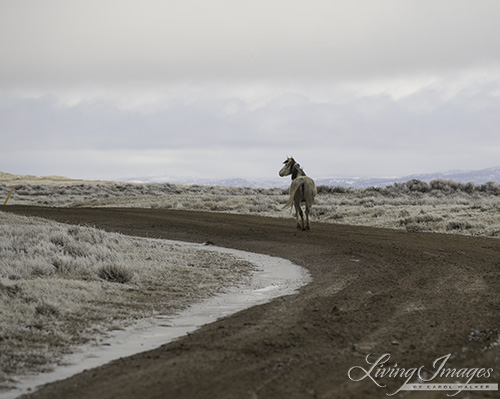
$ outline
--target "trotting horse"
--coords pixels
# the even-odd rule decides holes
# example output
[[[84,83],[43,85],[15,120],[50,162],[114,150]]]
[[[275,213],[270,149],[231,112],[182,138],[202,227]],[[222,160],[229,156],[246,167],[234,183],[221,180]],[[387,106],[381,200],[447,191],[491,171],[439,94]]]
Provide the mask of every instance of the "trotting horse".
[[[292,182],[290,188],[290,197],[284,208],[290,207],[293,202],[295,209],[295,214],[297,222],[297,228],[303,230],[310,230],[309,215],[317,191],[313,179],[307,176],[298,163],[291,157],[287,157],[282,168],[279,172],[280,177],[291,175]],[[304,219],[304,213],[301,207],[301,203],[305,203],[305,222]]]

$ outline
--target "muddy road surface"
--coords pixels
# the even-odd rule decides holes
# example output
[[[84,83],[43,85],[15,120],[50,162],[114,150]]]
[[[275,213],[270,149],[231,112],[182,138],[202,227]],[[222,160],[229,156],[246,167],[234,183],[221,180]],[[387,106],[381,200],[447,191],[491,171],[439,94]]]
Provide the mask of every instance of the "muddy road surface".
[[[500,239],[417,233],[331,224],[313,223],[311,232],[296,231],[294,220],[225,214],[151,209],[99,209],[8,206],[0,210],[42,217],[72,224],[83,224],[130,235],[200,242],[283,257],[309,270],[314,280],[299,292],[241,312],[208,325],[185,337],[155,350],[120,359],[96,369],[86,371],[66,380],[50,384],[28,397],[33,398],[145,399],[150,398],[232,398],[383,398],[399,389],[408,378],[402,372],[419,367],[428,380],[439,367],[455,375],[449,380],[437,374],[429,383],[464,382],[469,378],[462,378],[467,372],[473,382],[500,383]],[[425,398],[447,398],[445,391],[401,391],[393,397]],[[477,398],[500,396],[499,391],[469,391],[454,396]],[[391,357],[383,364],[371,364],[385,354]],[[393,372],[392,376],[381,377],[383,369]],[[475,370],[485,368],[480,375]]]

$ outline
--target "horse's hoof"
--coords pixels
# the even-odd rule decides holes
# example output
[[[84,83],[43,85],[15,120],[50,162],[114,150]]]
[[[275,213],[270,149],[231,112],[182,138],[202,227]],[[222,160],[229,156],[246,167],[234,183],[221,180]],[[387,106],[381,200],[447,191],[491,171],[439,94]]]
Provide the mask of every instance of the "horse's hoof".
[[[302,228],[300,224],[297,224],[296,228],[299,230],[302,230]]]
[[[309,231],[310,230],[310,226],[306,226],[305,230]]]

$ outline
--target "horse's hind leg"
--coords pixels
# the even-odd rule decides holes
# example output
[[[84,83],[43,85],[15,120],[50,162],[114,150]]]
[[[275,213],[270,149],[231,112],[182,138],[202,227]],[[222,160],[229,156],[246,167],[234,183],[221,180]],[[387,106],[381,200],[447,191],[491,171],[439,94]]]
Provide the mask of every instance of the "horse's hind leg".
[[[310,230],[309,216],[310,212],[310,207],[306,205],[305,213],[306,217],[306,223],[305,230]]]
[[[297,229],[301,230],[305,230],[304,225],[304,215],[300,205],[300,202],[299,204],[295,204],[296,214],[297,225]],[[300,222],[299,219],[299,215],[300,217]]]

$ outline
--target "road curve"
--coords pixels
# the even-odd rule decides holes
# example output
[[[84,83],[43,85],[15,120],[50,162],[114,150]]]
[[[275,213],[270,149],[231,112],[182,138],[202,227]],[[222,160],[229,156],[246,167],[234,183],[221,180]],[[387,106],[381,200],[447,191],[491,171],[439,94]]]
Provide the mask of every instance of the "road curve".
[[[495,369],[487,382],[498,383],[500,379],[498,368],[500,328],[500,241],[495,239],[419,233],[332,224],[313,223],[310,232],[295,231],[293,220],[241,215],[152,209],[58,208],[3,206],[0,210],[43,217],[72,224],[85,224],[130,235],[198,242],[211,242],[215,245],[268,254],[288,259],[310,270],[313,282],[301,289],[299,294],[283,297],[210,324],[183,338],[152,351],[121,359],[96,369],[89,370],[63,381],[50,384],[27,397],[32,398],[122,398],[218,398],[382,398],[405,382],[399,378],[385,379],[386,387],[378,387],[369,377],[355,382],[349,376],[349,369],[356,366],[367,368],[366,357],[370,353],[374,358],[386,353],[391,355],[391,366],[431,368],[434,360],[450,353],[453,368],[491,367]],[[411,398],[443,397],[444,392],[412,392]],[[493,397],[493,392],[474,392],[474,397]]]

